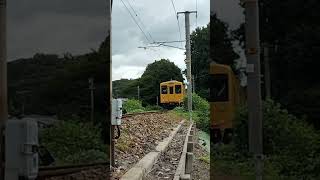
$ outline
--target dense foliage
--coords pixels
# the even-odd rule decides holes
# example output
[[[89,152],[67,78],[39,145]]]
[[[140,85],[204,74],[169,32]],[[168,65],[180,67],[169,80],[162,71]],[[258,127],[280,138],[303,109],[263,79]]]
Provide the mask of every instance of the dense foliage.
[[[41,130],[39,135],[40,139],[40,144],[46,147],[55,159],[57,164],[63,164],[86,163],[90,163],[99,161],[106,161],[108,157],[107,146],[102,143],[101,138],[100,129],[91,123],[83,123],[72,120],[68,121],[61,121],[56,124],[52,127]]]
[[[234,52],[231,41],[232,40],[228,33],[228,28],[226,24],[221,21],[215,16],[213,16],[210,23],[205,27],[198,28],[191,33],[191,45],[192,69],[192,73],[195,79],[195,92],[204,98],[208,98],[209,70],[209,64],[213,61],[223,64],[231,65],[235,70],[234,66],[235,62],[234,60],[238,58],[238,55]],[[210,52],[213,54],[210,57],[214,59],[209,58]],[[210,50],[210,43],[212,43],[212,46]]]
[[[194,122],[196,123],[197,127],[198,128],[204,131],[209,133],[210,127],[210,120],[209,103],[204,99],[195,93],[193,93],[192,96],[193,110],[191,115]],[[175,111],[179,114],[187,118],[189,117],[187,104],[188,100],[187,96],[185,96],[184,101],[184,107],[182,108],[179,107],[175,108]]]
[[[291,112],[298,116],[307,115],[309,120],[318,128],[320,127],[319,119],[320,113],[318,109],[320,100],[320,82],[316,77],[318,76],[317,69],[320,65],[318,60],[320,45],[320,24],[318,20],[320,16],[319,10],[320,6],[320,1],[312,0],[301,1],[299,0],[282,1],[274,0],[259,0],[260,22],[260,29],[261,43],[267,43],[270,47],[270,62],[272,90],[272,97],[283,105]],[[245,38],[244,30],[245,26],[243,24],[233,35],[240,40],[243,46]]]
[[[270,100],[263,103],[263,150],[266,157],[265,162],[267,166],[266,173],[271,176],[270,174],[276,174],[284,178],[311,179],[318,179],[320,176],[319,172],[320,164],[320,136],[314,128],[306,123],[304,119],[299,119],[293,115],[289,114],[287,110],[281,108],[280,105]],[[217,166],[222,165],[232,169],[239,166],[245,169],[241,172],[236,172],[245,174],[252,170],[252,161],[248,153],[248,109],[242,106],[237,114],[236,120],[234,144],[218,150],[212,157],[216,162]],[[231,160],[237,162],[232,164],[233,168],[226,164]]]
[[[142,105],[141,101],[133,99],[130,99],[126,101],[123,105],[123,110],[128,113],[141,112],[145,111],[145,109]]]
[[[71,54],[67,54],[60,58],[58,55],[44,54],[35,54],[32,58],[20,59],[8,63],[8,77],[9,113],[13,115],[22,114],[22,105],[26,114],[58,115],[61,118],[69,117],[73,115],[77,115],[88,118],[90,110],[90,93],[88,79],[94,77],[94,81],[95,91],[94,89],[95,109],[96,113],[105,114],[106,106],[105,100],[106,96],[107,80],[107,61],[105,57],[105,51],[99,51],[77,56],[72,56]]]

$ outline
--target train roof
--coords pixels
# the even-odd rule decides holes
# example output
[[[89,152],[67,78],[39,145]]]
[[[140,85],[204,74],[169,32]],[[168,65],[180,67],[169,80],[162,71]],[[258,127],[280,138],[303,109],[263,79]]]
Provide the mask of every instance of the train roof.
[[[173,80],[169,81],[162,82],[159,84],[166,84],[175,83],[179,83],[184,84],[181,82],[176,80]]]
[[[228,65],[213,63],[211,63],[210,66],[210,73],[212,73],[212,71],[221,72],[226,72],[230,71],[228,72],[232,71],[231,67]]]

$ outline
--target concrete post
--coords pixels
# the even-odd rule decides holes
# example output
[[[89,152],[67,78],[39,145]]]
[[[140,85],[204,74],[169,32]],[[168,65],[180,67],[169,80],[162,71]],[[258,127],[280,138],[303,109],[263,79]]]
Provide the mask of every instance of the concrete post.
[[[184,174],[186,175],[181,175],[180,178],[180,180],[191,180],[191,175],[189,174]]]
[[[187,145],[187,152],[193,152],[194,147],[194,143],[192,142],[188,142]]]
[[[185,170],[185,174],[191,174],[192,170],[192,166],[194,155],[193,157],[193,153],[189,152],[187,152],[186,155],[186,159]]]

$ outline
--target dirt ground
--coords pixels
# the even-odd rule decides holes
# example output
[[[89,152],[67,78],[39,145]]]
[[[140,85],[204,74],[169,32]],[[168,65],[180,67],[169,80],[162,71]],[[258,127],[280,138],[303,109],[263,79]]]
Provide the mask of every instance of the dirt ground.
[[[193,166],[192,179],[197,180],[210,180],[210,167],[209,152],[208,152],[198,143],[203,143],[198,140],[198,141],[195,145],[194,151],[195,159],[193,163]],[[198,131],[195,132],[198,133]]]
[[[115,180],[120,179],[121,176],[132,167],[142,158],[148,153],[155,150],[156,145],[169,135],[172,130],[177,127],[182,120],[182,118],[170,112],[158,114],[153,114],[139,115],[125,119],[123,119],[123,123],[121,127],[121,137],[117,140],[115,153],[116,165],[112,172],[112,179]]]

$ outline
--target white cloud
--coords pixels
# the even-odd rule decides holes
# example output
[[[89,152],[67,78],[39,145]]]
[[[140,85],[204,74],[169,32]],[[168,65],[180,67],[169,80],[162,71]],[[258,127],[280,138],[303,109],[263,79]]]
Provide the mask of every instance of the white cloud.
[[[142,46],[149,46],[148,42],[143,34],[133,20],[121,1],[114,1],[112,19],[112,39],[113,67],[114,69],[113,80],[129,77],[137,77],[141,76],[146,66],[151,63],[161,58],[168,59],[176,64],[182,70],[186,69],[184,59],[185,59],[184,50],[164,47],[143,49],[137,47]],[[151,39],[149,35],[150,33],[154,41],[171,41],[180,40],[180,36],[175,13],[170,0],[161,1],[149,0],[130,0],[130,2],[138,16],[138,17],[132,12],[139,24],[146,34],[147,38]],[[198,26],[206,26],[209,22],[209,0],[198,0],[198,17],[196,21],[195,14],[190,14],[190,20],[191,30],[195,29],[196,22]],[[187,10],[191,11],[196,10],[196,1],[184,0],[175,0],[175,7],[178,12]],[[185,40],[185,31],[184,16],[180,14],[179,18],[181,34],[181,40]],[[186,44],[182,43],[172,43],[171,45],[184,48]],[[123,0],[131,11],[132,10],[127,0]],[[143,23],[140,23],[139,18],[140,18]],[[128,68],[128,66],[134,67],[136,68]]]
[[[104,39],[106,34],[106,20],[105,1],[99,1],[95,0],[89,1],[74,0],[66,1],[61,0],[49,1],[35,0],[25,1],[13,0],[8,3],[8,56],[10,60],[22,57],[31,57],[35,52],[54,53],[61,54],[68,51],[74,54],[81,54],[89,52],[91,48],[97,48]],[[185,56],[183,50],[168,48],[153,48],[144,50],[137,47],[148,45],[147,41],[139,29],[130,16],[126,9],[120,1],[113,1],[112,20],[112,31],[113,79],[128,78],[138,78],[143,72],[145,67],[150,63],[161,58],[169,59],[183,70],[186,67],[184,62]],[[156,41],[165,41],[180,40],[176,16],[170,0],[122,0],[125,2],[130,2],[144,25],[140,24],[147,34],[148,31]],[[242,10],[239,6],[237,0],[211,0],[219,18],[230,24],[231,27],[237,27],[243,19]],[[198,18],[193,14],[190,15],[191,32],[195,27],[197,21],[197,26],[206,26],[209,22],[210,0],[197,0],[198,4]],[[177,11],[196,10],[196,0],[173,0]],[[181,39],[185,40],[185,33],[184,16],[180,14],[179,18],[181,33]],[[172,45],[184,48],[184,43],[173,43]]]

